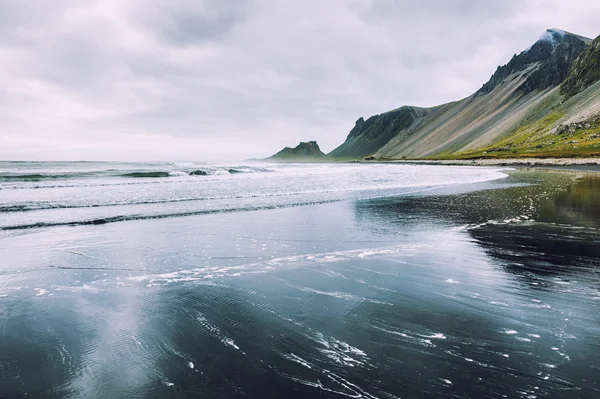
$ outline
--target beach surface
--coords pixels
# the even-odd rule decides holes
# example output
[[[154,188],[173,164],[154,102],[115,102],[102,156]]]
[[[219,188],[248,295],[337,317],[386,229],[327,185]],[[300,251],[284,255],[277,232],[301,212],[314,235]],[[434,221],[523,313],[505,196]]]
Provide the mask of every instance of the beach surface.
[[[549,397],[596,398],[600,396],[600,175],[595,172],[525,168],[518,169],[422,165],[330,165],[208,166],[204,165],[86,166],[88,175],[72,177],[84,167],[61,165],[61,173],[42,164],[26,178],[21,166],[4,165],[0,199],[0,394],[1,398],[41,397],[163,397],[414,398],[421,397],[534,398]],[[194,170],[205,170],[207,175],[189,175]]]
[[[548,167],[577,166],[587,166],[596,168],[597,171],[600,171],[600,158],[579,158],[575,157],[571,158],[495,158],[467,159],[445,160],[430,160],[408,161],[389,161],[410,164],[435,165],[458,165],[481,166],[544,166]]]

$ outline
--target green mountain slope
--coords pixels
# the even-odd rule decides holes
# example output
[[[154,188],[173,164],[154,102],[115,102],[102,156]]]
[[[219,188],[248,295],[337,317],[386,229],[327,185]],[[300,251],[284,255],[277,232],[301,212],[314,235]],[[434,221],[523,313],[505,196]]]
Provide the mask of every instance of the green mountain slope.
[[[463,158],[486,157],[502,158],[511,157],[564,157],[587,156],[600,156],[600,82],[596,82],[585,90],[567,100],[560,94],[561,88],[554,89],[538,107],[532,107],[529,112],[518,125],[499,139],[485,146],[451,154],[441,154],[440,158]]]
[[[570,97],[580,92],[600,79],[600,36],[593,41],[593,42],[577,59],[573,64],[566,78],[561,87],[561,94]]]
[[[426,116],[432,112],[432,109],[405,106],[389,112],[371,117],[365,121],[362,117],[357,121],[354,128],[352,129],[343,145],[332,151],[329,155],[333,157],[348,157],[357,158],[367,156],[375,152],[396,136],[409,134],[419,126],[419,122]]]
[[[483,156],[504,156],[534,153],[540,156],[552,156],[559,153],[588,154],[595,151],[595,115],[600,112],[600,87],[592,83],[597,80],[599,39],[593,40],[556,29],[548,29],[534,45],[512,58],[506,65],[499,67],[489,80],[474,94],[462,100],[431,108],[402,107],[390,112],[374,116],[366,120],[359,119],[344,143],[329,154],[333,158],[346,159],[370,156],[395,159],[410,158],[453,158]],[[574,129],[579,133],[563,133]]]

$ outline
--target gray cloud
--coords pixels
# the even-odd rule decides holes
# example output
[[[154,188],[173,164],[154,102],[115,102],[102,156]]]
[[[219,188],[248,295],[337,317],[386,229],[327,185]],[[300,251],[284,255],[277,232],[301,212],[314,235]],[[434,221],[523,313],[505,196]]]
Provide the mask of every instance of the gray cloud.
[[[482,1],[470,0],[349,0],[276,2],[264,0],[138,1],[128,0],[38,2],[31,0],[4,0],[0,8],[0,159],[145,159],[168,160],[231,159],[267,155],[301,140],[317,139],[325,151],[342,142],[356,119],[406,104],[429,106],[464,97],[478,89],[500,63],[532,44],[545,29],[554,26],[591,37],[600,34],[597,24],[600,5],[589,1],[528,0]]]
[[[174,6],[172,1],[161,4],[156,4],[154,11],[147,14],[140,27],[150,27],[150,33],[165,41],[167,45],[180,46],[188,46],[208,41],[222,39],[246,16],[246,3],[242,1],[203,0],[205,1],[179,1]]]

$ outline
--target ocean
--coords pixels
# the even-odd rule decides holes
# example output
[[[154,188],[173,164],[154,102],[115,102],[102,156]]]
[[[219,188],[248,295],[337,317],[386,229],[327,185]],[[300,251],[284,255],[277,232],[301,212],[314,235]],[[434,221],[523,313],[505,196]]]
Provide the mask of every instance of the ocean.
[[[71,163],[0,163],[0,211],[3,217],[0,223],[0,230],[65,225],[98,224],[116,221],[196,215],[218,212],[239,212],[287,207],[422,192],[437,186],[491,180],[505,176],[497,170],[470,168],[457,176],[455,168],[440,169],[435,167],[375,165],[285,164],[216,165],[185,163],[115,163],[75,162]]]
[[[399,164],[151,163],[73,162],[68,163],[0,162],[0,398],[40,397],[223,398],[237,397],[408,398],[433,397],[522,398],[555,397],[594,398],[600,396],[600,275],[600,179],[595,172]]]

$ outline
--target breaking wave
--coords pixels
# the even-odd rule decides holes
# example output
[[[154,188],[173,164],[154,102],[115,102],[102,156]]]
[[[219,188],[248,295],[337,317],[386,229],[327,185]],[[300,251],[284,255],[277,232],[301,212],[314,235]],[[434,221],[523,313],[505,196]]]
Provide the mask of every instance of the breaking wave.
[[[129,220],[152,219],[230,212],[285,208],[350,200],[360,200],[394,196],[423,195],[438,187],[476,183],[503,178],[502,168],[484,168],[396,165],[311,164],[228,164],[121,164],[107,163],[13,164],[0,162],[0,230],[10,230],[57,226],[98,225]]]
[[[121,175],[122,177],[141,178],[153,178],[168,177],[172,175],[168,172],[156,171],[152,171],[154,172],[136,172],[126,173]]]
[[[146,214],[121,215],[93,219],[49,222],[42,222],[23,224],[0,226],[0,231],[15,230],[47,227],[70,226],[99,225],[110,223],[126,221],[169,218],[219,213],[241,212],[248,211],[262,210],[286,208],[301,206],[322,204],[336,202],[336,200],[325,200],[321,201],[312,201],[300,203],[282,204],[260,204],[252,206],[236,207],[224,209],[208,209],[193,211],[189,211],[168,213]]]
[[[0,172],[0,182],[12,183],[25,182],[38,182],[58,180],[71,180],[91,178],[105,178],[116,177],[136,179],[141,178],[145,179],[177,177],[182,176],[200,176],[221,175],[247,173],[257,173],[272,172],[272,169],[257,167],[240,166],[238,167],[219,167],[209,166],[200,168],[192,164],[183,164],[179,165],[166,165],[178,168],[171,170],[146,170],[106,169],[87,171],[78,171],[58,173],[34,172],[30,173],[8,172]]]

